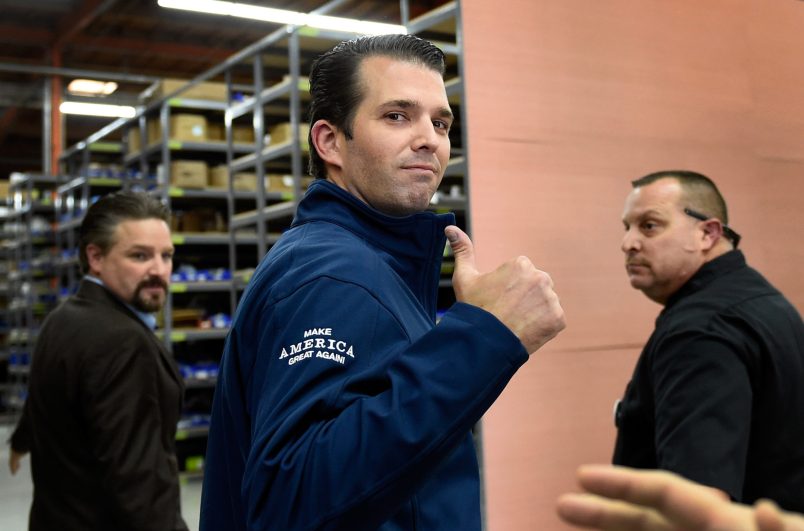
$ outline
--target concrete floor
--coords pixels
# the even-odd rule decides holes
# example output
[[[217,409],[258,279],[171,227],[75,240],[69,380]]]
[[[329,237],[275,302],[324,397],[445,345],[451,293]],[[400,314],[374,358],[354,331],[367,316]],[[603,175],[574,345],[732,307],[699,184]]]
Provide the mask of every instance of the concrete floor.
[[[7,531],[27,531],[28,514],[32,498],[32,484],[28,458],[24,459],[21,468],[15,476],[11,475],[8,468],[9,448],[7,441],[14,427],[0,423],[0,530]],[[201,479],[181,480],[182,512],[190,531],[197,531],[198,527],[201,487]]]

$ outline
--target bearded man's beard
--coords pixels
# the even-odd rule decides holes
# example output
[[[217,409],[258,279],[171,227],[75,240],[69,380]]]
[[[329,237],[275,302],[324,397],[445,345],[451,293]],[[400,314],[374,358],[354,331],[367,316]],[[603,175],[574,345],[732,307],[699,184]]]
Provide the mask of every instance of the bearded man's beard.
[[[147,313],[159,311],[164,304],[168,288],[167,283],[158,277],[154,277],[145,280],[138,284],[133,296],[133,300],[129,302],[138,310]],[[161,287],[163,291],[161,295],[152,295],[144,296],[142,292],[145,288]]]

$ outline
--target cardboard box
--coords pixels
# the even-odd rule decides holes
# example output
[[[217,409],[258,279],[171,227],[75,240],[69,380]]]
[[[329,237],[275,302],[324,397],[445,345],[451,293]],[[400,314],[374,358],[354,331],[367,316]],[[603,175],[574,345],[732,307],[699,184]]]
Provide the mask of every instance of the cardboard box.
[[[206,117],[202,115],[192,114],[174,114],[170,116],[170,136],[169,140],[173,140],[195,142],[204,142],[208,140],[208,126]],[[161,124],[157,117],[148,120],[146,126],[148,145],[160,142],[162,138]],[[132,131],[138,131],[133,127],[129,134],[129,145],[131,146],[131,140]],[[133,149],[130,147],[131,152],[138,151]]]
[[[175,114],[170,116],[170,140],[176,140],[198,142],[202,142],[207,140],[207,120],[205,116],[193,114]]]
[[[161,128],[158,118],[148,118],[146,121],[146,141],[148,146],[160,141],[161,141]],[[128,131],[127,137],[128,143],[128,153],[138,153],[142,148],[140,141],[140,131],[139,126],[135,123]]]
[[[148,145],[161,141],[161,126],[160,122],[157,117],[157,119],[148,119],[146,123],[146,131],[147,135]]]
[[[254,144],[254,132],[252,127],[248,126],[233,126],[232,131],[233,143],[241,143]],[[224,123],[207,122],[207,141],[225,142],[226,138],[226,133]]]
[[[128,146],[128,153],[135,153],[141,151],[140,140],[140,132],[138,127],[133,127],[128,130],[127,136]]]
[[[244,143],[253,144],[255,140],[254,131],[253,127],[249,126],[233,126],[232,130],[233,142],[236,143]]]
[[[226,224],[221,213],[212,208],[206,207],[202,207],[182,212],[180,226],[181,232],[226,232],[227,228]]]
[[[207,140],[212,141],[225,141],[225,129],[224,124],[220,123],[212,122],[207,122]]]
[[[180,93],[175,97],[185,99],[193,99],[226,102],[226,87],[225,83],[219,82],[201,82],[195,86]],[[190,80],[167,78],[162,80],[156,85],[143,92],[140,97],[144,102],[149,103],[161,99],[165,96],[186,85]]]
[[[272,192],[292,192],[294,184],[292,175],[268,174],[266,177],[266,190]],[[302,176],[301,187],[302,191],[306,190],[306,189],[313,180],[313,178],[308,176]]]
[[[209,169],[209,188],[228,188],[228,182],[229,174],[227,165],[219,165]],[[255,173],[239,172],[234,175],[233,184],[234,191],[256,191],[257,177]]]
[[[291,124],[288,122],[284,122],[270,127],[269,132],[269,138],[267,143],[270,145],[277,145],[289,141],[291,138]],[[307,152],[309,149],[308,143],[309,129],[309,124],[305,123],[299,124],[299,140],[303,151]]]
[[[293,190],[293,179],[292,175],[268,174],[266,177],[266,190],[273,192],[285,192]]]
[[[172,308],[171,314],[172,322],[172,326],[175,328],[197,328],[200,321],[204,315],[204,310],[199,308]],[[160,310],[156,316],[157,320],[157,324],[160,328],[164,327],[164,311]]]
[[[183,161],[179,160],[171,163],[170,168],[170,182],[171,186],[183,188],[203,188],[207,187],[208,179],[208,168],[205,162],[201,161]]]
[[[208,181],[208,186],[211,188],[228,188],[228,167],[225,165],[219,165],[209,168]]]
[[[239,172],[234,175],[233,182],[233,188],[238,191],[256,191],[257,185],[257,176],[255,173]]]

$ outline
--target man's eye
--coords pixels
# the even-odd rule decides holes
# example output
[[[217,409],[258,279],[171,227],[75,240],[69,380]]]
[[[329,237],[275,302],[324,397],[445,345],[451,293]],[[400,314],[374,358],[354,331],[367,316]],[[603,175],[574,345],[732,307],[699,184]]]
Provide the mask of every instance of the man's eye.
[[[389,113],[385,116],[392,121],[400,121],[404,119],[404,115],[401,113],[395,112],[391,112],[393,113]]]
[[[439,129],[446,130],[444,131],[449,131],[450,128],[450,124],[444,121],[439,120],[435,120],[433,123],[436,128]]]

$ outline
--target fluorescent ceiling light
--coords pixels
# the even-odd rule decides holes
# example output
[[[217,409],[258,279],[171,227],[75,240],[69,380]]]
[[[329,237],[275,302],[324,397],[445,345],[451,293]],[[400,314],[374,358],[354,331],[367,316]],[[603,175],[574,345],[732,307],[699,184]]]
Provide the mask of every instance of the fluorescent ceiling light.
[[[136,113],[135,108],[131,106],[127,106],[103,104],[76,102],[65,102],[61,103],[59,108],[62,113],[69,114],[95,116],[130,118],[134,117]]]
[[[73,94],[88,96],[107,96],[111,94],[116,90],[118,86],[116,82],[108,82],[86,79],[75,79],[68,84],[67,91]]]
[[[293,11],[264,7],[241,3],[217,0],[158,0],[158,5],[162,7],[243,18],[299,26],[307,26],[316,28],[350,32],[360,34],[403,34],[408,32],[404,26],[337,17],[310,14]]]

